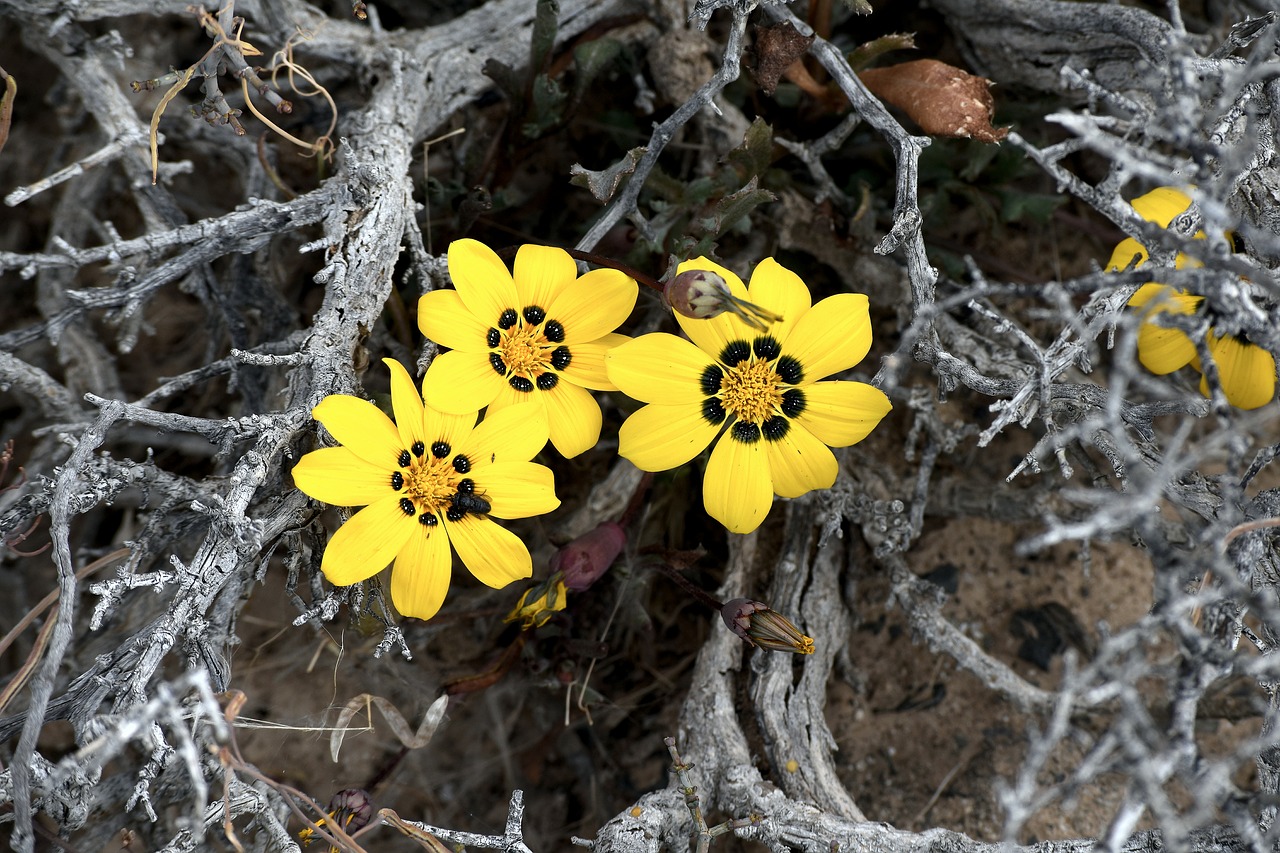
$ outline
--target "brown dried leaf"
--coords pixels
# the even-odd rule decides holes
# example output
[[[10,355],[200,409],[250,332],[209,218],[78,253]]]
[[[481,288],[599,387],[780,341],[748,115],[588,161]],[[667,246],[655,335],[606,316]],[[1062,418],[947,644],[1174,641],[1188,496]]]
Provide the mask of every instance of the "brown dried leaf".
[[[923,59],[860,72],[859,77],[872,93],[884,101],[901,109],[916,122],[926,134],[934,136],[972,138],[985,142],[998,142],[1007,136],[1008,128],[996,128],[991,125],[995,102],[989,90],[991,81],[936,60]]]
[[[768,26],[756,26],[755,33],[756,78],[761,90],[768,95],[773,94],[780,79],[787,70],[805,54],[814,40],[814,35],[803,36],[787,21]]]

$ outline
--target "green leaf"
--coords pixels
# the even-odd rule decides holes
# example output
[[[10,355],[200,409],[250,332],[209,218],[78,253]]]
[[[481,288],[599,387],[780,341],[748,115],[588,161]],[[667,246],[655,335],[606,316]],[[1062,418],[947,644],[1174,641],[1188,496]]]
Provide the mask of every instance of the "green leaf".
[[[524,78],[512,68],[501,61],[492,58],[485,61],[481,73],[492,79],[504,96],[512,106],[512,114],[522,113],[525,97],[525,87]]]
[[[608,202],[618,190],[624,176],[633,173],[636,165],[647,149],[643,147],[637,147],[628,151],[622,160],[605,169],[597,171],[587,170],[579,164],[573,164],[570,169],[571,173],[570,183],[576,186],[587,188],[598,201]]]
[[[545,72],[549,66],[557,34],[560,9],[559,0],[538,0],[536,10],[532,36],[530,74]]]
[[[532,92],[532,103],[525,123],[521,129],[526,138],[535,139],[562,120],[567,95],[559,84],[544,74],[538,74],[533,83]]]
[[[710,215],[699,219],[697,223],[708,236],[718,236],[731,228],[740,220],[761,204],[776,200],[776,196],[771,192],[758,188],[758,178],[752,177],[742,189],[717,201],[713,207]]]
[[[613,62],[622,53],[622,45],[619,41],[609,38],[603,38],[579,44],[573,51],[575,74],[573,89],[575,101],[579,100],[596,77]]]
[[[743,143],[726,155],[726,160],[736,173],[739,187],[751,180],[759,178],[772,163],[773,136],[771,127],[762,119],[757,117],[745,134]]]

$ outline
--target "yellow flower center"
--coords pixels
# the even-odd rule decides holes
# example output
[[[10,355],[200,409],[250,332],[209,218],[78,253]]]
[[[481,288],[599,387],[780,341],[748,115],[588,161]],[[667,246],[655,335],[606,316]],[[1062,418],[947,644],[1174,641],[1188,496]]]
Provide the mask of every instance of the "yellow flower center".
[[[762,424],[782,406],[783,396],[780,388],[781,378],[769,362],[760,360],[754,357],[731,367],[725,372],[721,388],[721,399],[727,413],[735,415],[743,421],[758,425]]]
[[[536,388],[542,391],[551,391],[559,383],[559,371],[564,370],[572,360],[570,348],[563,344],[566,334],[564,325],[546,316],[545,310],[537,306],[526,306],[518,314],[513,308],[505,310],[494,327],[488,329],[486,342],[490,351],[489,358],[492,368],[503,377],[514,390],[524,393],[532,392]]]
[[[521,324],[506,333],[498,350],[508,370],[512,374],[533,378],[545,372],[549,368],[550,350],[549,344],[540,327]]]
[[[421,442],[401,451],[390,476],[390,486],[399,496],[399,506],[406,516],[415,516],[424,527],[431,528],[439,524],[442,514],[447,521],[459,522],[466,514],[486,515],[491,507],[470,475],[471,461],[467,455],[455,452],[447,442],[440,440],[427,447]]]
[[[427,454],[425,459],[413,461],[405,474],[405,485],[404,492],[422,511],[435,512],[447,506],[451,495],[457,493],[457,484],[463,478],[455,471],[449,459],[437,459]]]

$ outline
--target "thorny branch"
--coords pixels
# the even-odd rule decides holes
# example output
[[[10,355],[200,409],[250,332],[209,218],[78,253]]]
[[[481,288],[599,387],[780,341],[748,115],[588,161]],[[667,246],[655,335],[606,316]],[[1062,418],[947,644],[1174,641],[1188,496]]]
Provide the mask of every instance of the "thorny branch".
[[[1265,485],[1276,454],[1274,405],[1248,415],[1230,408],[1205,342],[1206,317],[1189,320],[1210,394],[1143,371],[1135,354],[1139,323],[1125,305],[1140,284],[1154,280],[1202,294],[1214,327],[1280,352],[1277,32],[1274,12],[1234,23],[1217,41],[1189,34],[1174,3],[1168,19],[1126,6],[1005,0],[936,0],[977,72],[1056,93],[1067,105],[1047,117],[1066,137],[1040,146],[1028,130],[1008,137],[1058,187],[1151,249],[1147,267],[1027,286],[993,281],[972,258],[961,282],[931,265],[921,211],[920,156],[931,140],[910,133],[866,90],[833,40],[816,36],[809,49],[852,110],[823,140],[782,139],[826,194],[838,199],[825,163],[864,123],[895,156],[894,194],[876,250],[905,272],[896,338],[873,379],[913,421],[902,453],[915,467],[902,479],[851,449],[832,493],[788,502],[778,541],[731,537],[720,598],[766,589],[773,606],[824,630],[816,653],[795,666],[714,630],[699,650],[679,720],[675,786],[645,794],[580,844],[601,851],[653,851],[711,844],[710,813],[729,817],[722,826],[772,849],[997,850],[941,828],[917,833],[870,821],[840,778],[824,710],[829,682],[857,664],[848,651],[857,608],[897,608],[916,637],[1018,709],[1040,715],[1021,769],[998,791],[1007,841],[1017,842],[1035,815],[1108,775],[1126,779],[1126,794],[1099,840],[1041,842],[1040,853],[1270,850],[1278,843],[1280,575],[1274,528],[1280,497]],[[369,349],[404,347],[377,322],[402,275],[401,249],[410,246],[416,287],[431,287],[444,262],[420,249],[411,153],[491,87],[479,70],[489,57],[517,67],[527,54],[534,4],[494,0],[444,24],[395,30],[331,19],[292,0],[235,6],[265,41],[283,45],[298,25],[313,35],[295,47],[330,83],[359,76],[363,90],[340,120],[337,174],[289,201],[272,201],[271,170],[251,144],[167,117],[165,158],[156,187],[142,146],[149,130],[120,85],[119,65],[135,50],[117,30],[93,37],[95,20],[183,12],[186,4],[0,3],[30,51],[53,65],[87,133],[4,198],[32,209],[60,191],[84,195],[55,205],[39,250],[0,250],[0,270],[34,283],[37,305],[0,333],[0,385],[23,404],[12,425],[30,480],[0,495],[0,535],[7,543],[47,515],[60,605],[21,712],[0,720],[0,798],[15,850],[33,850],[36,810],[99,850],[111,825],[90,816],[140,807],[164,850],[196,850],[207,832],[253,836],[256,849],[297,849],[283,822],[297,799],[244,762],[217,761],[229,728],[213,696],[235,681],[230,653],[242,608],[277,559],[286,565],[299,626],[333,620],[342,604],[408,657],[411,639],[386,613],[376,586],[327,590],[318,574],[319,509],[289,486],[291,458],[316,442],[309,410],[328,393],[358,393]],[[1055,688],[1034,686],[949,619],[945,592],[914,574],[911,555],[931,516],[983,516],[1037,523],[1022,549],[1136,539],[1152,564],[1153,607],[1138,623],[1109,629],[1089,655],[1072,653]],[[680,130],[716,121],[756,20],[787,21],[805,35],[814,30],[782,3],[734,2],[697,4],[699,24],[724,7],[719,67],[654,127],[624,186],[577,243],[592,250],[626,218],[645,234],[644,193]],[[212,331],[207,357],[127,391],[100,326],[114,324],[118,354],[135,350],[176,291],[192,294]],[[87,590],[98,599],[86,620],[76,572],[96,556],[72,525],[100,523],[109,504],[136,517],[123,567]],[[1246,712],[1260,727],[1221,755],[1202,752],[1196,729],[1223,692],[1242,680],[1258,689]],[[513,789],[503,834],[482,836],[404,819],[386,809],[382,819],[421,841],[526,851],[523,790]],[[1138,218],[1126,200],[1152,185],[1188,187],[1195,204],[1186,229],[1161,229]],[[1027,442],[996,485],[949,473],[962,449],[977,453],[1024,432]],[[619,464],[564,527],[582,533],[627,500],[636,472]],[[560,46],[636,5],[565,0],[559,11]],[[322,289],[307,321],[287,302],[279,255],[313,261],[301,276]],[[206,181],[235,183],[243,198],[212,213],[216,194],[189,205],[181,181],[193,171]],[[182,400],[224,378],[239,401],[227,410],[180,412]],[[937,404],[950,395],[989,406],[987,423],[951,423]],[[53,763],[38,739],[51,721],[70,720],[76,745]],[[132,206],[126,239],[104,215],[116,191]],[[875,571],[887,577],[888,605],[857,598]],[[1068,744],[1082,756],[1068,774],[1049,774],[1051,756]],[[161,457],[168,446],[213,465],[201,474]],[[1108,164],[1101,178],[1080,168],[1082,151]],[[1192,794],[1182,802],[1167,793],[1181,779]],[[1231,252],[1226,231],[1239,235],[1246,251]],[[1256,764],[1252,788],[1236,777]],[[1173,270],[1178,253],[1199,263]],[[253,80],[242,55],[233,70]]]

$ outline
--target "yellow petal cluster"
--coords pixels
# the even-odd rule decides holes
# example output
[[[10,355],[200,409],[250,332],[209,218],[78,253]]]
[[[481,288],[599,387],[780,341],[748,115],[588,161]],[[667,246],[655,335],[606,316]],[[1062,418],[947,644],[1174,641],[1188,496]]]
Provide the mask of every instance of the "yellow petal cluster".
[[[1203,297],[1154,282],[1143,285],[1129,300],[1129,306],[1139,310],[1142,321],[1138,331],[1138,357],[1143,366],[1154,374],[1165,375],[1188,366],[1201,369],[1194,343],[1184,331],[1161,325],[1157,319],[1162,314],[1193,315],[1201,308]],[[1276,372],[1274,357],[1270,352],[1240,337],[1211,330],[1206,341],[1226,397],[1232,405],[1242,409],[1258,408],[1271,401],[1275,394]],[[1168,187],[1161,187],[1133,200],[1131,204],[1143,219],[1165,228],[1191,205],[1191,199],[1182,191]],[[1106,269],[1112,271],[1141,267],[1149,258],[1146,248],[1132,238],[1125,238],[1114,250]],[[1198,261],[1179,252],[1175,258],[1175,269],[1199,266]],[[1201,376],[1200,392],[1209,396],[1207,380]],[[1202,239],[1206,236],[1201,230],[1194,237]]]
[[[338,529],[324,551],[320,570],[336,586],[350,585],[374,576],[392,562],[391,597],[396,609],[404,615],[428,620],[438,612],[449,586],[453,551],[476,579],[496,589],[532,574],[530,553],[521,539],[492,520],[522,518],[550,512],[558,506],[551,469],[530,461],[549,439],[546,408],[532,403],[512,405],[476,424],[477,412],[445,414],[425,404],[404,366],[387,358],[395,423],[368,401],[350,395],[328,395],[312,413],[340,445],[306,453],[292,471],[296,486],[313,498],[339,506],[365,506]]]
[[[892,408],[887,396],[874,386],[852,381],[819,381],[859,363],[870,349],[871,331],[867,296],[853,293],[837,294],[812,305],[809,289],[796,274],[769,258],[755,268],[748,288],[736,274],[704,257],[682,263],[676,271],[707,270],[723,278],[735,298],[753,303],[778,318],[756,329],[731,312],[707,320],[675,315],[687,339],[664,333],[647,334],[610,350],[605,360],[609,379],[626,394],[646,404],[629,417],[620,430],[619,453],[645,471],[662,471],[684,464],[714,443],[702,482],[705,510],[732,532],[747,533],[757,528],[767,515],[775,495],[792,498],[833,485],[839,468],[831,447],[847,447],[863,439]]]
[[[596,269],[579,277],[575,261],[562,249],[527,244],[518,250],[512,273],[494,251],[474,239],[453,241],[448,250],[448,268],[455,289],[433,291],[420,298],[418,324],[425,337],[451,350],[435,357],[424,379],[423,390],[427,403],[443,412],[458,414],[487,408],[490,416],[516,404],[531,402],[547,415],[552,445],[566,458],[574,457],[598,443],[603,415],[590,390],[617,390],[605,372],[605,353],[630,338],[613,333],[632,311],[639,293],[635,280],[614,269]]]

